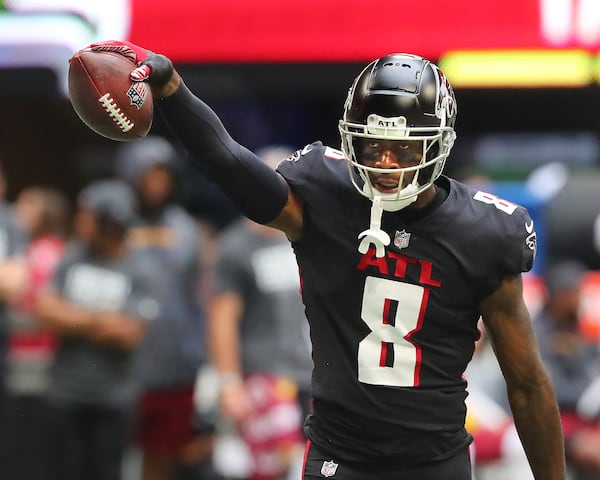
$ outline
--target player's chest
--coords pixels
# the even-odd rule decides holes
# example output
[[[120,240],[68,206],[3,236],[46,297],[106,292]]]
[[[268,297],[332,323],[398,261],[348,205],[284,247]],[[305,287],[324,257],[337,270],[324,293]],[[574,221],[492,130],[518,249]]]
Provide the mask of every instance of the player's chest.
[[[321,223],[313,224],[309,231],[311,238],[312,258],[318,258],[317,263],[321,274],[326,273],[323,288],[352,290],[355,285],[364,285],[367,276],[391,281],[416,285],[429,290],[434,296],[452,296],[461,304],[471,300],[470,286],[471,280],[465,274],[464,255],[457,244],[455,249],[451,243],[439,241],[439,236],[434,235],[422,224],[410,224],[390,215],[381,222],[381,229],[390,241],[379,252],[375,244],[368,245],[366,249],[359,250],[361,242],[360,234],[369,228],[368,216],[347,216],[337,219],[323,218]]]

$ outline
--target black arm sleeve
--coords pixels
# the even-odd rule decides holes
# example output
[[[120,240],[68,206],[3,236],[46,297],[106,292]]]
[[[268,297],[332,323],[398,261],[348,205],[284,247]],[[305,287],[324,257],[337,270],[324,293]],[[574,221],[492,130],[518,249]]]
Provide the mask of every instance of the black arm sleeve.
[[[191,156],[194,165],[210,179],[219,185],[246,217],[259,223],[268,223],[276,218],[285,206],[288,196],[288,186],[284,179],[253,153],[235,141],[229,134],[213,110],[193,94],[182,81],[176,93],[169,97],[155,101],[158,110],[175,136],[180,140]]]

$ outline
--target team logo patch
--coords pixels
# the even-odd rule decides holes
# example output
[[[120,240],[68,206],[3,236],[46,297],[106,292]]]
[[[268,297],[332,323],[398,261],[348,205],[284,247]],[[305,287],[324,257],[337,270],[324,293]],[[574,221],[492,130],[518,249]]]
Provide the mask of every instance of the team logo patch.
[[[320,473],[325,477],[329,477],[333,476],[336,472],[338,465],[332,461],[324,461]]]
[[[408,247],[411,235],[411,234],[404,229],[401,231],[396,231],[393,244],[399,249],[403,249]]]
[[[439,68],[435,67],[434,68],[438,76],[437,80],[438,82],[438,97],[436,101],[435,111],[438,118],[444,118],[444,114],[449,117],[456,115],[457,109],[455,97],[452,87],[446,77]]]
[[[127,96],[128,96],[130,100],[130,104],[136,106],[137,110],[141,109],[148,95],[148,89],[146,84],[142,82],[133,82],[127,92]]]
[[[296,162],[297,161],[300,159],[300,151],[295,151],[294,153],[284,159],[284,161]]]
[[[285,157],[284,161],[289,161],[294,162],[299,161],[302,156],[307,154],[308,153],[313,150],[313,146],[311,144],[307,145],[303,148],[303,149],[295,151],[295,152],[286,158]]]
[[[534,232],[527,236],[526,239],[526,244],[530,250],[534,251],[534,257],[537,251],[537,244],[536,233]]]
[[[534,257],[535,258],[537,251],[537,242],[536,233],[534,230],[534,223],[532,219],[529,223],[525,222],[525,228],[528,235],[525,240],[526,244],[529,249],[533,251]]]

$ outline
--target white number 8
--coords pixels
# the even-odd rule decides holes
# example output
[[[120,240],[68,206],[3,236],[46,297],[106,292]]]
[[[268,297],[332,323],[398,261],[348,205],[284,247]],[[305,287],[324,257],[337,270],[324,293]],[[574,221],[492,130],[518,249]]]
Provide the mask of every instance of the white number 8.
[[[366,384],[411,387],[418,386],[421,360],[421,347],[411,339],[411,335],[420,329],[429,291],[421,286],[374,277],[366,277],[362,305],[361,318],[372,331],[358,344],[358,380]]]

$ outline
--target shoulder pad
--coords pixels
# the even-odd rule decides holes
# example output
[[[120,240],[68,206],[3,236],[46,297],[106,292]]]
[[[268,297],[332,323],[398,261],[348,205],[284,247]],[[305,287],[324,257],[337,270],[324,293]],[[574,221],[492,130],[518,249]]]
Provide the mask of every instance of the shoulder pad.
[[[536,233],[534,229],[534,224],[526,208],[520,205],[483,191],[478,191],[474,194],[473,199],[493,207],[488,213],[487,218],[490,226],[495,226],[495,231],[505,244],[502,250],[506,252],[505,264],[510,264],[511,260],[517,263],[513,266],[507,267],[507,271],[521,272],[531,270],[537,251]]]

